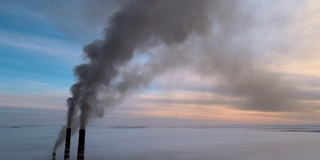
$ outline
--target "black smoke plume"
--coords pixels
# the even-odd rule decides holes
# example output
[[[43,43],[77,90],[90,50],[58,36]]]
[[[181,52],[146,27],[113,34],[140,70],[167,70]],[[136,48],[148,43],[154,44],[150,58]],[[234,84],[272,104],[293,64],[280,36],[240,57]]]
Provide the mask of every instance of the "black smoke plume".
[[[55,149],[60,146],[64,139],[64,132],[66,127],[71,127],[73,131],[86,128],[91,119],[104,117],[104,108],[116,105],[128,94],[148,85],[155,77],[171,69],[182,67],[187,68],[204,77],[214,77],[220,80],[223,85],[230,89],[232,94],[243,99],[240,103],[234,105],[243,109],[249,109],[267,111],[276,111],[287,110],[294,95],[295,89],[283,81],[281,77],[264,69],[252,62],[252,56],[255,51],[252,44],[243,42],[243,41],[251,38],[244,35],[249,35],[254,22],[253,17],[241,6],[244,1],[234,0],[122,0],[117,11],[112,14],[108,20],[103,37],[85,46],[83,50],[85,63],[75,67],[74,72],[77,82],[70,88],[72,96],[68,100],[68,111],[67,126],[62,129],[56,142]],[[144,63],[133,63],[132,59],[137,55],[145,54],[148,58]]]
[[[112,81],[118,76],[120,67],[130,61],[134,55],[135,51],[144,48],[150,48],[159,45],[170,46],[184,42],[191,34],[195,34],[202,35],[206,33],[209,23],[209,5],[212,1],[202,0],[140,0],[138,1],[126,1],[123,5],[120,10],[113,14],[109,20],[103,39],[97,40],[83,48],[86,63],[76,66],[74,70],[74,74],[78,81],[71,88],[72,97],[68,99],[69,110],[68,111],[67,126],[70,127],[75,121],[76,109],[80,110],[79,120],[81,130],[86,127],[91,118],[99,117],[103,116],[104,107],[112,105],[122,99],[126,92],[132,88],[123,81],[120,86],[112,86]],[[101,90],[110,94],[107,103],[103,106],[97,103],[101,100],[97,99]],[[64,138],[58,138],[55,149],[61,144]],[[61,133],[63,133],[66,127],[64,127]]]

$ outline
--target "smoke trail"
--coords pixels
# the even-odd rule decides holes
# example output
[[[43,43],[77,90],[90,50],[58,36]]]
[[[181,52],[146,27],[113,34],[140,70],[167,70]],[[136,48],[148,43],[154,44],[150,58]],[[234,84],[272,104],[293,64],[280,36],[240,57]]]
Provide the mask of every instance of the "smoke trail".
[[[67,102],[68,109],[67,116],[67,125],[63,126],[60,131],[58,135],[58,137],[55,143],[54,150],[53,148],[54,153],[58,147],[62,145],[63,141],[64,137],[65,139],[66,134],[65,132],[67,128],[71,128],[75,129],[78,128],[77,125],[77,123],[72,123],[74,122],[74,118],[76,115],[77,109],[74,102],[73,98],[68,98],[66,102]],[[72,130],[72,134],[74,134],[76,130]]]
[[[294,97],[295,88],[286,83],[277,75],[252,62],[252,56],[256,50],[252,44],[255,40],[249,36],[254,23],[253,17],[241,7],[244,1],[206,0],[147,0],[129,1],[121,1],[121,6],[118,11],[113,14],[108,21],[108,26],[105,30],[103,39],[99,39],[84,47],[85,63],[75,67],[74,72],[77,81],[71,88],[72,97],[68,101],[69,108],[68,113],[67,126],[71,126],[73,131],[79,128],[84,129],[92,119],[104,117],[104,108],[117,104],[128,94],[142,87],[146,86],[157,76],[173,68],[184,67],[194,71],[197,75],[219,78],[222,84],[228,87],[233,94],[244,99],[243,103],[235,104],[239,108],[267,111],[276,111],[289,110],[290,102]],[[132,62],[133,57],[139,54],[147,55],[147,62],[139,63]],[[64,127],[56,142],[56,149],[63,141]],[[75,113],[80,109],[80,114]]]
[[[132,59],[134,51],[142,47],[151,47],[157,44],[162,43],[166,45],[171,45],[183,42],[192,32],[201,33],[205,31],[208,24],[207,1],[196,1],[192,0],[184,1],[172,1],[166,0],[152,1],[146,0],[144,1],[133,1],[125,5],[121,10],[114,14],[109,23],[110,25],[106,31],[105,39],[96,41],[86,46],[84,51],[89,63],[80,65],[75,68],[75,74],[78,78],[76,85],[75,95],[79,95],[76,101],[81,111],[80,116],[80,128],[84,128],[87,124],[93,108],[92,104],[97,101],[97,96],[99,89],[103,86],[109,88],[111,82],[118,74],[118,67],[121,66]]]
[[[149,48],[159,44],[170,46],[182,42],[187,39],[190,34],[204,34],[207,30],[209,24],[208,13],[209,11],[208,4],[212,2],[205,0],[178,0],[174,1],[168,0],[142,0],[138,1],[129,1],[118,11],[113,15],[109,21],[109,25],[105,32],[104,39],[97,40],[84,47],[84,54],[88,62],[75,67],[74,73],[79,81],[71,87],[73,105],[69,106],[68,117],[68,125],[72,124],[74,107],[78,107],[81,112],[79,116],[80,122],[80,128],[85,128],[91,118],[102,116],[104,107],[99,107],[98,103],[98,93],[101,88],[110,93],[120,93],[120,96],[113,95],[109,96],[111,101],[107,106],[121,100],[122,95],[131,88],[128,84],[122,83],[121,87],[114,87],[110,85],[118,74],[120,66],[131,60],[135,51],[141,48]],[[64,140],[59,138],[57,144]]]
[[[125,89],[122,92],[126,93],[128,89],[134,89],[148,84],[153,78],[170,69],[179,68],[186,68],[195,72],[193,73],[204,77],[214,78],[220,80],[220,84],[226,87],[232,95],[244,100],[233,103],[234,107],[246,110],[271,111],[285,111],[297,109],[298,105],[294,103],[297,96],[298,90],[289,83],[281,78],[278,74],[270,72],[262,66],[254,63],[253,57],[257,50],[254,45],[255,42],[262,41],[251,35],[255,24],[253,16],[241,8],[242,1],[233,1],[225,2],[216,0],[210,13],[211,31],[204,36],[199,37],[191,35],[191,37],[181,44],[169,47],[163,46],[153,54],[149,55],[149,59],[146,63],[133,65],[124,67],[121,74],[123,80],[116,85],[120,90]]]

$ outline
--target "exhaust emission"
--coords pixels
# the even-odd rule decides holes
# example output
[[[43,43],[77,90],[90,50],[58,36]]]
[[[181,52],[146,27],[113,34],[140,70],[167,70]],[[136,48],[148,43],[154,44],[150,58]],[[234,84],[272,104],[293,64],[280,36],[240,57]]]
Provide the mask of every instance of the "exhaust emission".
[[[67,127],[74,126],[72,130],[79,130],[78,159],[84,159],[85,129],[91,120],[103,117],[105,108],[117,105],[128,95],[150,84],[153,79],[166,72],[179,67],[197,72],[199,76],[207,78],[219,78],[217,82],[222,82],[222,88],[227,88],[231,95],[244,100],[229,101],[232,106],[247,110],[272,111],[278,111],[287,110],[288,106],[292,106],[291,101],[294,97],[295,88],[284,81],[278,75],[262,68],[253,61],[257,48],[251,45],[252,40],[256,40],[256,36],[243,36],[252,34],[250,27],[256,26],[253,21],[257,17],[251,17],[240,1],[208,0],[146,0],[134,1],[122,1],[118,8],[107,21],[108,25],[104,30],[104,35],[83,48],[84,63],[74,67],[74,72],[76,83],[69,89],[72,95],[68,100]],[[60,131],[54,147],[54,151],[64,142],[65,125]],[[147,55],[145,62],[135,62],[135,56]],[[243,38],[246,42],[238,41]]]
[[[85,142],[85,134],[86,130],[84,129],[80,129],[79,132],[78,147],[77,160],[84,160],[84,156]]]
[[[71,128],[67,128],[66,131],[65,147],[64,156],[64,160],[69,160],[70,154],[70,147],[71,133]]]

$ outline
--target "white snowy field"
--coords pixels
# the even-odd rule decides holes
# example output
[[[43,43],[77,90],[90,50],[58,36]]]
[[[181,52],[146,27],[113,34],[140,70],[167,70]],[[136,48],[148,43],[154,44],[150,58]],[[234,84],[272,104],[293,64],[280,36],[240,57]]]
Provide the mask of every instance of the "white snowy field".
[[[129,127],[92,126],[87,129],[86,146],[85,155],[87,160],[320,160],[320,137],[319,126],[234,126],[182,126],[168,127],[169,126]],[[60,126],[23,126],[1,126],[0,131],[1,135],[0,140],[0,151],[1,159],[8,160],[47,160],[51,159],[51,150],[58,131]],[[76,159],[77,141],[77,134],[72,138],[71,155],[71,159]],[[63,146],[57,152],[57,159],[63,159]]]

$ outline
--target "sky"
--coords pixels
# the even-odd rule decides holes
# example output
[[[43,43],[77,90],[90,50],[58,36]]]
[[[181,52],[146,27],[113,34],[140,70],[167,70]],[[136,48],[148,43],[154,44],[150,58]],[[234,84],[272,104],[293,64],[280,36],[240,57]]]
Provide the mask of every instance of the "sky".
[[[238,107],[234,106],[244,97],[228,92],[217,77],[205,77],[186,67],[171,70],[156,77],[148,87],[138,90],[126,97],[123,102],[107,109],[104,120],[98,123],[118,123],[122,124],[141,123],[183,123],[192,124],[197,122],[209,124],[232,123],[303,123],[312,124],[320,122],[320,44],[320,16],[320,3],[316,0],[287,0],[283,1],[269,0],[259,2],[247,0],[249,1],[240,1],[254,22],[248,31],[243,35],[238,36],[239,41],[252,47],[252,62],[254,66],[262,66],[263,70],[279,75],[283,81],[299,89],[299,97],[294,102],[301,104],[298,109],[281,111],[272,111]],[[73,75],[74,66],[83,63],[82,47],[96,39],[102,38],[105,26],[109,25],[107,19],[119,7],[119,3],[113,0],[104,2],[99,1],[73,0],[67,2],[63,1],[40,0],[22,1],[0,1],[0,114],[7,115],[1,118],[7,123],[17,123],[22,120],[26,123],[35,123],[37,118],[50,117],[45,119],[46,122],[55,121],[62,124],[66,110],[66,99],[70,96],[69,88],[76,81]],[[142,54],[136,54],[133,61],[138,62],[143,62],[149,59]]]

